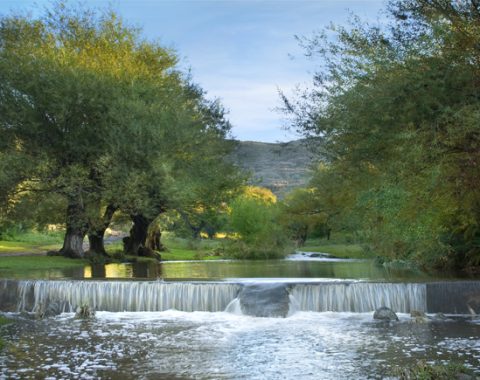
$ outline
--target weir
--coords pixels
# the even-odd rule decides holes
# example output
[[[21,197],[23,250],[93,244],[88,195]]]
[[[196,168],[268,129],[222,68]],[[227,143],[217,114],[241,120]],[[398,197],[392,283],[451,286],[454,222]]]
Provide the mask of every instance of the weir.
[[[370,312],[382,306],[386,306],[397,312],[408,313],[414,310],[434,313],[439,312],[454,314],[463,314],[480,313],[480,282],[474,281],[426,283],[397,283],[363,282],[268,283],[192,282],[135,281],[32,280],[0,280],[0,311],[27,312],[57,314],[63,312],[72,312],[81,306],[88,305],[91,309],[99,311],[164,311],[170,309],[185,311],[207,311],[211,312],[230,311],[258,317],[284,317],[294,311]]]

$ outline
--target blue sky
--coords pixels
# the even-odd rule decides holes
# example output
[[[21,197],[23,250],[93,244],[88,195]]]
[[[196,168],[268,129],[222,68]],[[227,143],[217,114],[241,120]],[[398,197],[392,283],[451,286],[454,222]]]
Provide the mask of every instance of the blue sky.
[[[288,141],[298,137],[282,128],[287,124],[282,114],[275,110],[280,104],[278,89],[290,95],[296,85],[307,86],[313,73],[316,64],[306,59],[294,36],[310,36],[316,30],[320,30],[332,22],[343,25],[351,11],[366,20],[375,21],[384,5],[384,0],[191,0],[83,0],[85,4],[103,8],[110,4],[131,24],[142,27],[147,38],[160,41],[164,45],[174,48],[181,58],[181,66],[192,71],[194,80],[206,90],[211,98],[218,97],[229,111],[229,118],[233,125],[233,134],[237,139],[271,142]],[[23,9],[37,10],[50,3],[45,0],[0,0],[0,14]]]

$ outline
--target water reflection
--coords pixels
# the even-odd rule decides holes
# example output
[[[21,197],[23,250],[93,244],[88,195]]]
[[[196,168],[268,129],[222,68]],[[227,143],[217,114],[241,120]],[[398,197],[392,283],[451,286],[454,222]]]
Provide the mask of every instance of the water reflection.
[[[103,265],[88,265],[83,268],[76,267],[57,270],[43,270],[23,271],[18,274],[0,271],[0,277],[17,278],[52,279],[58,278],[90,279],[124,279],[128,278],[149,279],[175,279],[218,280],[232,278],[311,278],[357,279],[400,281],[422,281],[430,278],[422,273],[406,270],[393,270],[377,265],[372,261],[299,261],[277,260],[253,261],[243,260],[245,261],[194,261],[151,263],[118,263]]]
[[[57,279],[61,278],[86,279],[90,278],[95,279],[124,279],[128,278],[178,280],[184,279],[209,280],[217,280],[233,278],[287,278],[350,279],[400,281],[427,281],[433,279],[451,279],[456,277],[444,275],[433,277],[421,272],[404,269],[388,269],[369,260],[357,261],[306,261],[274,260],[254,261],[244,260],[242,261],[195,261],[148,263],[128,263],[100,265],[88,265],[83,268],[76,267],[57,270],[37,270],[14,273],[0,270],[0,277],[13,278]]]
[[[106,278],[110,279],[121,278],[157,278],[161,277],[161,272],[162,266],[155,263],[110,263],[112,264],[100,265],[99,264],[93,265],[89,265],[84,268],[83,278]]]

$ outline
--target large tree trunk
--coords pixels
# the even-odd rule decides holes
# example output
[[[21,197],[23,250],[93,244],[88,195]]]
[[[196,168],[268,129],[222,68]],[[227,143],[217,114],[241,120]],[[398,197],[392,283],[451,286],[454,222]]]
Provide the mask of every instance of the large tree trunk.
[[[148,228],[152,220],[146,217],[141,214],[132,215],[133,224],[130,230],[130,235],[124,239],[124,250],[126,254],[135,255],[139,255],[139,249],[146,247],[146,241],[148,232]]]
[[[123,239],[124,245],[124,252],[131,255],[151,257],[160,260],[161,258],[160,254],[149,248],[148,248],[146,243],[148,234],[148,230],[150,225],[154,219],[150,219],[141,214],[132,215],[133,225],[130,231],[130,236]]]
[[[161,231],[159,225],[155,221],[150,224],[150,225],[147,236],[146,243],[146,247],[154,251],[164,251],[166,250],[162,243],[161,242]]]
[[[66,230],[63,246],[60,252],[63,256],[74,258],[84,258],[83,242],[87,229],[87,225],[85,221],[85,212],[83,204],[77,201],[70,201],[67,207]]]
[[[89,232],[88,235],[89,244],[89,248],[88,252],[93,254],[97,254],[106,255],[106,251],[104,245],[104,237],[105,231],[104,229],[100,229],[93,232]]]
[[[107,255],[104,245],[104,237],[106,230],[110,224],[114,214],[119,207],[112,205],[108,205],[103,215],[101,224],[97,228],[93,228],[88,232],[89,246],[89,253],[101,254],[102,255]]]

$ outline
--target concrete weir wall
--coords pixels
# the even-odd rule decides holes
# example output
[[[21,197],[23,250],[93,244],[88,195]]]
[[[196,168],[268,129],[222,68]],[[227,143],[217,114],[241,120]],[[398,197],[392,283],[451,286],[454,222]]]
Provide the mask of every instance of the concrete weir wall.
[[[443,282],[427,283],[426,286],[427,311],[431,313],[464,314],[480,314],[480,281],[453,281],[451,282]]]
[[[48,315],[74,311],[80,306],[87,305],[95,310],[110,311],[161,311],[171,309],[186,311],[228,311],[238,304],[243,314],[261,317],[278,316],[283,317],[294,311],[370,312],[382,306],[386,306],[397,312],[408,313],[414,310],[432,313],[459,314],[480,314],[480,281],[454,281],[423,283],[392,283],[353,281],[331,282],[268,283],[190,282],[134,281],[37,280],[0,280],[0,311],[9,312],[32,312]]]

